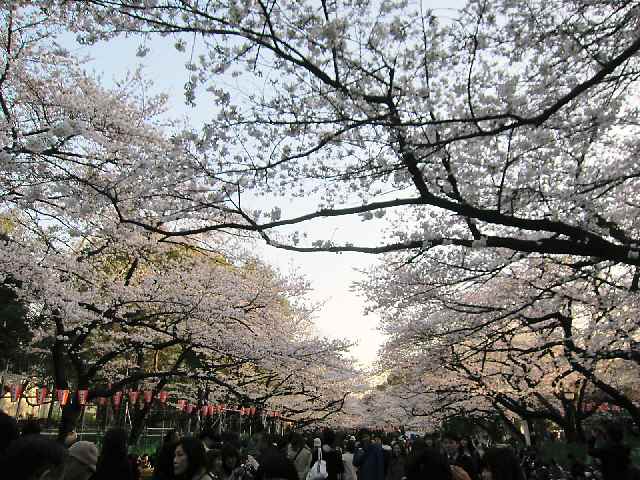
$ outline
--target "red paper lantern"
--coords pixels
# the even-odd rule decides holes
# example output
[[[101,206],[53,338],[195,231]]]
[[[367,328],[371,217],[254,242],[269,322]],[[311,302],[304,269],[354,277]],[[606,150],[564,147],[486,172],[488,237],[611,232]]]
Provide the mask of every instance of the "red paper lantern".
[[[153,398],[153,391],[151,390],[144,390],[143,394],[144,402],[147,403],[151,403],[151,402]]]
[[[209,416],[213,416],[216,412],[216,406],[211,404],[209,405],[208,406],[208,410],[207,415]]]
[[[11,401],[13,402],[17,402],[20,398],[22,394],[22,385],[20,384],[11,384],[10,388],[11,394]]]
[[[159,400],[162,404],[166,403],[168,396],[168,392],[164,391],[160,391],[159,394]]]
[[[184,399],[179,399],[177,402],[178,409],[182,411],[186,409],[187,401]]]
[[[88,397],[88,391],[87,389],[77,390],[77,396],[79,405],[83,406],[86,405]]]
[[[41,387],[37,389],[36,396],[36,404],[41,405],[45,403],[47,392],[47,388],[45,387]]]
[[[137,401],[139,397],[139,391],[136,391],[130,390],[128,394],[130,404],[135,404]]]
[[[201,410],[201,416],[205,417],[209,414],[208,413],[209,410],[207,405],[203,405],[200,410]]]
[[[57,389],[56,392],[58,401],[61,406],[63,406],[67,404],[69,399],[69,393],[70,393],[68,389]]]
[[[186,410],[187,414],[192,414],[194,410],[195,406],[192,404],[187,404]]]
[[[115,409],[118,409],[121,403],[122,399],[123,392],[119,391],[118,391],[114,393],[112,398],[112,402]]]

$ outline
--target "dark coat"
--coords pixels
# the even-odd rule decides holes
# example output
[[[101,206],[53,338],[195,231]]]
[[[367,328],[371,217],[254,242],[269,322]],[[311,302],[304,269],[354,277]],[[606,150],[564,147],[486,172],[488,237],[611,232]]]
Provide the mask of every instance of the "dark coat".
[[[384,455],[381,446],[375,443],[371,443],[365,450],[361,448],[357,450],[354,456],[353,463],[354,466],[358,467],[358,480],[384,480]]]

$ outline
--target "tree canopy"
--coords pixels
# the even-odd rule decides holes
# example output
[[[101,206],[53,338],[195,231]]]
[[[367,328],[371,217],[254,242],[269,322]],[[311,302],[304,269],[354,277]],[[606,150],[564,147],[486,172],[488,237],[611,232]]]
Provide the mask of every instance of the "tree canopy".
[[[161,0],[14,1],[2,10],[2,73],[0,77],[0,209],[15,219],[18,230],[1,256],[35,303],[45,304],[54,329],[34,331],[77,353],[92,329],[106,327],[117,345],[156,350],[159,345],[187,348],[208,371],[221,359],[239,361],[253,374],[281,380],[294,368],[302,384],[328,371],[342,381],[351,374],[338,353],[344,346],[305,337],[283,294],[292,287],[263,271],[194,260],[219,249],[219,234],[240,235],[293,251],[353,251],[385,254],[360,287],[389,337],[380,362],[399,397],[394,416],[470,408],[552,418],[569,429],[579,428],[581,401],[595,388],[640,421],[637,402],[617,380],[638,369],[637,291],[640,280],[638,201],[640,4],[635,1],[530,0],[526,2],[471,0],[455,12],[404,0],[363,1]],[[138,56],[145,56],[148,38],[170,37],[177,51],[184,52],[185,102],[210,108],[203,126],[166,119],[167,98],[145,94],[149,83],[139,71],[109,90],[55,39],[71,31],[83,45],[126,35],[139,36]],[[351,218],[380,225],[381,236],[372,239],[356,233],[348,240],[308,236],[308,226],[324,219]],[[433,396],[440,403],[433,409],[417,409],[408,399]],[[167,253],[179,247],[199,252],[172,262]],[[169,271],[148,260],[159,253],[173,266]],[[318,354],[329,366],[303,368]],[[564,393],[571,388],[577,396],[569,403]]]

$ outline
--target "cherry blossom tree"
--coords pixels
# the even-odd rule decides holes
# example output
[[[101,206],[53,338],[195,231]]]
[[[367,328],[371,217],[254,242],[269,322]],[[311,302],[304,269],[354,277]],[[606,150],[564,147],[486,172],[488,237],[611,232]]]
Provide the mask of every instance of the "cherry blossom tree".
[[[451,17],[406,1],[362,2],[111,0],[73,2],[40,0],[21,10],[19,1],[3,10],[3,72],[0,78],[0,104],[3,114],[0,190],[4,210],[17,209],[30,217],[30,228],[53,246],[95,236],[96,226],[136,236],[141,228],[167,243],[214,231],[255,233],[272,246],[300,251],[398,252],[388,262],[412,272],[408,284],[427,296],[405,305],[406,294],[394,287],[376,300],[379,308],[406,305],[397,329],[438,315],[437,337],[467,350],[454,357],[458,370],[474,365],[466,377],[477,376],[478,356],[487,351],[496,370],[490,377],[492,391],[516,390],[499,366],[516,351],[546,359],[542,373],[525,371],[515,377],[540,389],[548,379],[571,374],[587,380],[637,417],[637,407],[605,375],[612,363],[637,364],[636,326],[632,314],[639,277],[640,252],[637,239],[638,65],[640,10],[636,2],[589,2],[563,0],[528,3],[471,1]],[[214,100],[209,122],[198,127],[160,120],[164,97],[148,98],[138,93],[142,78],[134,75],[114,91],[107,91],[82,68],[81,62],[55,44],[55,35],[66,28],[87,44],[126,34],[174,36],[176,49],[186,52],[186,102],[193,105],[209,95]],[[354,238],[343,241],[305,237],[304,225],[331,217],[349,217],[383,224],[386,236],[377,243]],[[520,265],[529,255],[545,281],[533,281]],[[296,200],[307,212],[286,213],[286,198]],[[558,422],[574,413],[557,398],[549,406],[564,408]],[[493,280],[475,295],[463,291]],[[254,197],[279,198],[272,207]],[[94,251],[109,247],[107,240],[95,243]],[[227,77],[237,78],[236,87],[225,87]],[[532,346],[517,345],[522,338],[532,339]],[[468,338],[468,332],[480,333],[478,342]],[[486,325],[475,318],[491,317]]]
[[[178,177],[196,194],[224,198],[226,184],[198,177],[187,165],[194,160],[181,146],[193,138],[176,123],[159,121],[165,98],[146,95],[146,84],[135,73],[110,91],[83,70],[81,62],[55,43],[61,28],[53,16],[45,16],[37,5],[22,9],[17,2],[2,9],[3,74],[0,80],[0,104],[3,114],[1,207],[15,227],[2,254],[4,274],[21,280],[20,298],[33,306],[34,345],[51,349],[55,384],[63,388],[73,385],[83,388],[95,382],[112,383],[109,389],[94,389],[89,396],[108,395],[124,387],[137,388],[145,382],[154,382],[155,390],[182,379],[192,386],[196,382],[209,382],[227,395],[265,405],[277,397],[296,397],[290,409],[303,417],[316,411],[323,415],[339,410],[347,392],[337,389],[352,370],[341,356],[348,345],[316,336],[305,306],[295,301],[306,292],[306,285],[294,279],[284,280],[261,263],[237,252],[247,249],[210,236],[174,243],[123,224],[119,217],[120,199],[133,200],[138,213],[155,216],[156,207],[169,212]],[[62,433],[72,427],[79,409],[73,401],[63,416]],[[187,199],[177,194],[175,206]]]
[[[133,199],[126,195],[108,195],[121,220],[169,236],[232,228],[259,232],[272,245],[304,252],[311,250],[419,253],[441,245],[476,246],[555,255],[568,254],[631,265],[638,265],[634,201],[637,112],[638,8],[634,1],[614,5],[607,2],[553,1],[528,5],[472,0],[449,20],[422,5],[404,1],[364,2],[163,1],[143,2],[95,0],[81,5],[70,2],[40,2],[43,11],[60,14],[82,42],[96,42],[127,31],[147,36],[174,35],[177,50],[189,50],[186,101],[195,103],[199,93],[212,95],[216,102],[209,124],[181,139],[188,177],[217,184],[220,195],[213,198],[176,181],[163,208],[154,208],[153,219],[130,206]],[[359,216],[364,220],[386,217],[390,235],[378,245],[305,238],[285,228],[326,217]],[[317,200],[304,215],[287,216],[283,202],[268,212],[239,201],[245,191]],[[240,94],[217,81],[225,74],[238,78]]]
[[[375,271],[376,282],[362,284],[374,307],[381,313],[384,328],[389,338],[382,366],[405,378],[394,391],[416,415],[446,415],[492,409],[506,418],[505,410],[526,420],[538,418],[551,420],[563,428],[571,440],[584,438],[580,423],[594,412],[593,397],[596,390],[623,409],[637,422],[637,406],[629,392],[635,382],[622,385],[620,373],[638,370],[636,337],[640,326],[634,313],[638,293],[627,283],[634,275],[620,267],[605,269],[577,267],[567,258],[554,264],[547,259],[529,259],[491,265],[484,254],[470,255],[458,248],[457,253],[465,256],[466,272],[447,267],[456,260],[434,254],[406,265],[402,256],[389,257],[385,268]]]
[[[89,397],[108,396],[124,388],[138,389],[154,381],[156,394],[164,385],[184,381],[192,385],[190,398],[197,402],[195,383],[208,382],[236,401],[264,405],[279,397],[298,396],[296,413],[307,415],[316,410],[326,414],[338,410],[349,391],[338,388],[352,371],[341,356],[349,344],[319,338],[313,332],[307,312],[296,308],[291,302],[306,291],[304,284],[279,279],[266,267],[253,260],[242,265],[233,265],[223,257],[197,249],[159,243],[142,235],[125,242],[121,239],[97,254],[87,255],[88,248],[52,253],[49,246],[30,241],[16,232],[1,254],[5,269],[21,281],[20,298],[37,309],[36,322],[31,325],[34,347],[51,347],[54,381],[59,388],[92,388]],[[78,403],[72,402],[63,412],[62,433],[72,428],[79,411]],[[321,385],[330,381],[331,389]],[[107,390],[98,386],[112,384]]]

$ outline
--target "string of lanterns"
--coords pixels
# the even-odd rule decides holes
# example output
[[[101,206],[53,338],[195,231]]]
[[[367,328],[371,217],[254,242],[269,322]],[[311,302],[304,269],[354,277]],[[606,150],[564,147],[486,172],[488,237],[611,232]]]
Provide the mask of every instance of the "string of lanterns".
[[[178,410],[190,414],[199,412],[201,416],[211,416],[228,412],[236,412],[243,416],[255,416],[260,413],[269,418],[281,418],[281,412],[277,410],[263,410],[259,412],[256,406],[249,407],[231,406],[224,404],[214,404],[208,403],[199,407],[185,399],[178,399],[176,405]],[[137,404],[142,392],[142,401],[139,406],[152,403],[155,393],[151,390],[130,390],[125,392],[116,390],[111,397],[111,403],[114,409],[118,410],[126,393],[130,405]],[[55,389],[55,398],[52,394],[51,402],[56,400],[61,407],[67,405],[71,398],[71,389]],[[37,387],[35,397],[36,405],[42,405],[46,403],[49,392],[47,387]],[[15,403],[19,401],[23,394],[23,386],[19,384],[10,384],[11,401]],[[88,404],[89,389],[79,389],[75,392],[78,405],[83,406]],[[168,398],[168,391],[159,391],[157,397],[161,405],[167,404]],[[108,404],[109,397],[99,396],[95,399],[97,404],[103,406]]]

